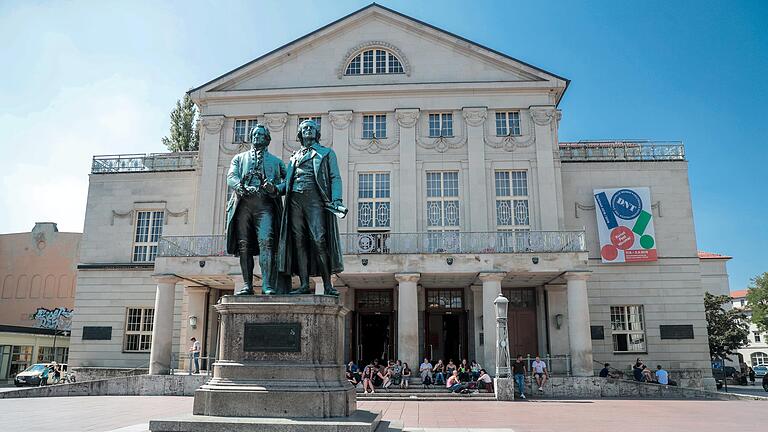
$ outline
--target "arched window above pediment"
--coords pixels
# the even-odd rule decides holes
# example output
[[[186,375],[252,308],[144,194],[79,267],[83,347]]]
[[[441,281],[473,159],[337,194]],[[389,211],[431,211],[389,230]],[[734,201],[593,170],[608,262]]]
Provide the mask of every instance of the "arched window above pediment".
[[[338,78],[345,76],[373,75],[394,74],[404,74],[410,77],[410,66],[407,60],[399,49],[388,43],[379,41],[371,41],[357,46],[349,51],[345,57],[338,71]]]

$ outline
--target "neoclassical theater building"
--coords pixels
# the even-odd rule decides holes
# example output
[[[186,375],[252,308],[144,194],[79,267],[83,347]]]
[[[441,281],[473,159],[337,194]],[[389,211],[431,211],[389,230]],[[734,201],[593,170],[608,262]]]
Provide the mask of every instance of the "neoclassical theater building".
[[[224,181],[232,156],[248,148],[248,131],[256,122],[266,124],[272,136],[269,151],[286,161],[297,148],[297,124],[308,117],[320,124],[322,144],[334,149],[338,158],[349,215],[339,222],[346,269],[332,280],[347,308],[345,354],[348,360],[400,359],[417,368],[421,358],[477,360],[492,373],[495,369],[496,312],[493,302],[501,292],[509,299],[508,322],[511,354],[548,356],[554,374],[591,375],[605,361],[622,370],[639,357],[651,365],[662,364],[685,386],[712,386],[703,300],[686,161],[682,144],[639,141],[559,142],[560,103],[569,84],[567,79],[374,3],[189,91],[200,110],[200,152],[93,157],[78,275],[69,364],[86,369],[148,368],[159,374],[186,358],[190,336],[202,341],[204,356],[215,358],[219,326],[214,304],[242,283],[238,261],[224,252],[225,205],[231,192]],[[596,189],[649,188],[651,197],[644,207],[656,233],[652,260],[632,260],[618,243],[626,262],[605,262],[597,225],[604,209],[595,200]]]

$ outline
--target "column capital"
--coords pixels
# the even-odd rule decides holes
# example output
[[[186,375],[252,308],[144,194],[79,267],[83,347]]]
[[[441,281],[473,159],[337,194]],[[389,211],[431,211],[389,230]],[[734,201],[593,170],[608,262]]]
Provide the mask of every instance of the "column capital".
[[[186,292],[191,294],[192,293],[200,293],[207,294],[210,290],[208,287],[204,286],[186,286],[185,289]]]
[[[493,281],[500,282],[506,277],[507,273],[505,272],[480,272],[478,278],[483,282],[491,282]]]
[[[564,277],[567,281],[576,280],[581,280],[585,281],[589,279],[591,276],[592,272],[590,271],[571,271],[564,273]]]
[[[399,125],[404,128],[410,128],[414,126],[419,118],[420,110],[416,108],[412,109],[401,109],[399,108],[395,110],[396,114],[396,118]]]
[[[170,284],[171,283],[175,284],[183,280],[174,274],[153,274],[152,276],[155,281],[159,284],[162,283],[166,283]]]
[[[329,111],[329,118],[333,128],[338,130],[342,130],[347,128],[351,122],[353,117],[353,111],[349,110],[344,110],[342,111]]]
[[[468,125],[476,127],[476,126],[480,126],[485,122],[487,114],[487,107],[465,107],[461,110],[463,111],[463,116]]]
[[[420,278],[421,274],[419,273],[396,273],[394,276],[397,281],[401,283],[404,282],[418,282]]]
[[[482,292],[482,285],[470,285],[470,290],[473,292]]]

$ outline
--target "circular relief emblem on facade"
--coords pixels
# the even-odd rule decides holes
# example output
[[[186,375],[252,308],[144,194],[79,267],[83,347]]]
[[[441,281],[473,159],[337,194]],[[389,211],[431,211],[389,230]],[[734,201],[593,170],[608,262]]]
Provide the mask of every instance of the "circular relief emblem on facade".
[[[627,220],[636,218],[640,213],[643,207],[641,199],[637,193],[628,189],[621,189],[614,194],[611,200],[611,206],[616,216],[622,219]]]
[[[620,226],[613,229],[610,236],[612,245],[621,250],[626,250],[630,248],[634,243],[634,234],[628,227]]]

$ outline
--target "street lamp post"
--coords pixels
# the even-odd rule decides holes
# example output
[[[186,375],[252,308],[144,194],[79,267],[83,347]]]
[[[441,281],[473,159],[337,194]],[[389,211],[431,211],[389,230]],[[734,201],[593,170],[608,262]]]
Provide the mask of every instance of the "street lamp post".
[[[510,356],[508,344],[508,332],[507,319],[508,305],[509,301],[500,292],[498,296],[494,301],[496,308],[497,335],[496,342],[496,378],[510,377]]]

